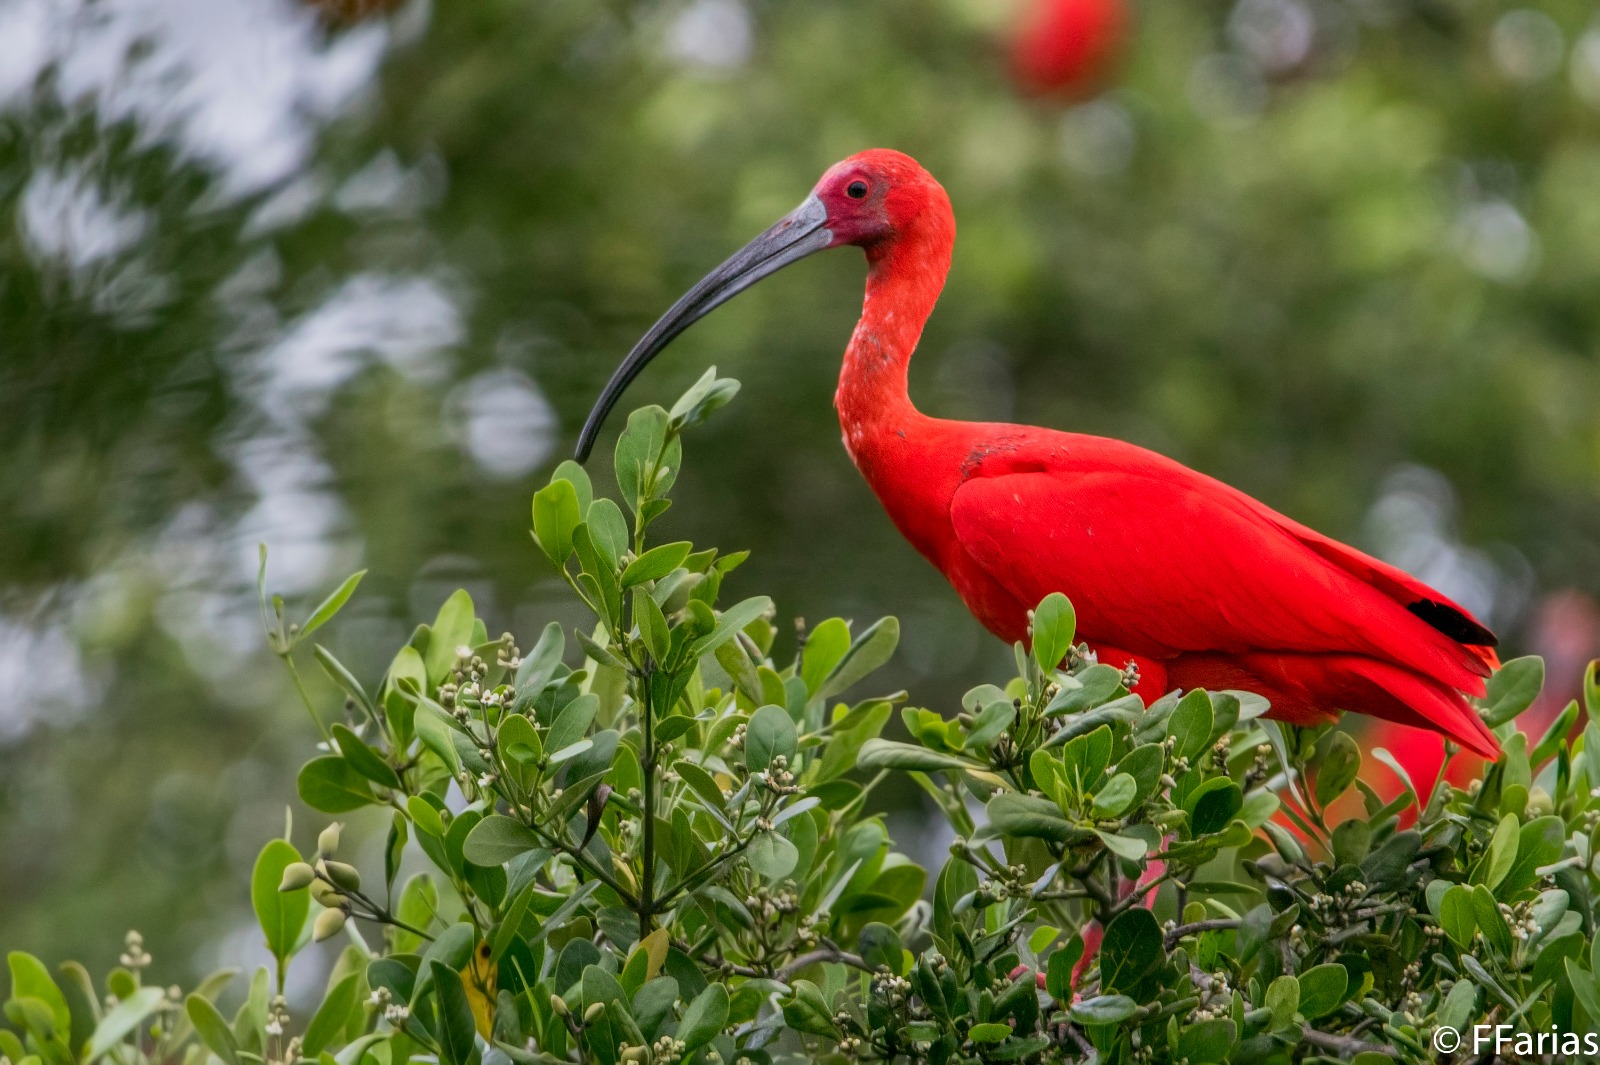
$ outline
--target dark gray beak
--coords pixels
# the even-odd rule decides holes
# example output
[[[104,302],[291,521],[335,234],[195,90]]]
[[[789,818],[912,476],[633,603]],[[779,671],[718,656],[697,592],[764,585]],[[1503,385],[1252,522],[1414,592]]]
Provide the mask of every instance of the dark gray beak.
[[[825,226],[827,215],[825,206],[813,195],[701,280],[672,306],[635,345],[606,385],[585,422],[575,453],[579,462],[586,461],[604,421],[630,383],[655,355],[696,321],[737,294],[784,267],[831,245],[834,234]]]

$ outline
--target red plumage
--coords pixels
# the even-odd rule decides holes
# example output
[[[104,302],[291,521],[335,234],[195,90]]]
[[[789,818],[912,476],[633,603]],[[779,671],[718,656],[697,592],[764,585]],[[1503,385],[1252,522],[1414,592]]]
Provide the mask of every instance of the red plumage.
[[[847,450],[901,533],[945,575],[980,622],[1007,642],[1027,637],[1028,610],[1051,592],[1065,593],[1076,606],[1079,635],[1110,665],[1138,665],[1138,692],[1148,700],[1173,688],[1246,689],[1268,697],[1275,717],[1302,724],[1330,721],[1341,709],[1435,730],[1490,758],[1498,744],[1465,697],[1480,696],[1494,661],[1494,636],[1459,606],[1400,570],[1306,528],[1232,488],[1158,454],[1124,442],[1027,426],[959,422],[928,417],[915,409],[908,395],[908,364],[948,274],[955,235],[953,212],[943,188],[914,160],[898,152],[875,149],[849,158],[829,169],[804,203],[703,279],[654,325],[613,375],[585,425],[577,453],[586,456],[608,411],[641,368],[688,325],[763,277],[813,252],[850,243],[864,249],[869,265],[863,311],[845,353],[836,402]]]
[[[1497,742],[1464,696],[1482,696],[1494,638],[1459,606],[1397,569],[1296,523],[1241,492],[1154,452],[1120,441],[1027,426],[957,422],[929,417],[914,409],[907,392],[907,364],[946,277],[954,238],[954,218],[942,188],[915,162],[897,153],[867,152],[837,165],[816,188],[832,220],[857,208],[828,194],[859,172],[889,186],[882,205],[886,232],[864,241],[870,268],[863,314],[847,350],[836,401],[849,453],[898,528],[948,579],[981,623],[1006,641],[1025,638],[1028,609],[1050,592],[1064,592],[1076,607],[1080,635],[1111,665],[1138,664],[1141,694],[1151,698],[1173,687],[1252,690],[1271,699],[1273,716],[1300,724],[1324,722],[1343,709],[1437,730],[1492,758]]]

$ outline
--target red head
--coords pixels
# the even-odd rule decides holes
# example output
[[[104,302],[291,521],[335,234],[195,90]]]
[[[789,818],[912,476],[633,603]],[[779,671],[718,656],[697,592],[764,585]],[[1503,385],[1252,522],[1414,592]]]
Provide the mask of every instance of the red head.
[[[811,193],[826,211],[826,228],[833,234],[832,247],[851,244],[868,249],[928,224],[938,225],[951,216],[948,197],[940,184],[911,156],[889,149],[869,149],[829,167]]]
[[[924,256],[930,261],[946,260],[954,234],[953,212],[943,188],[913,158],[894,150],[874,149],[856,154],[829,168],[804,202],[700,281],[662,316],[635,346],[607,384],[585,424],[576,450],[580,461],[587,456],[606,414],[646,363],[691,324],[728,299],[785,266],[825,248],[854,245],[864,248],[870,261],[878,262],[889,250],[908,240],[935,253]]]

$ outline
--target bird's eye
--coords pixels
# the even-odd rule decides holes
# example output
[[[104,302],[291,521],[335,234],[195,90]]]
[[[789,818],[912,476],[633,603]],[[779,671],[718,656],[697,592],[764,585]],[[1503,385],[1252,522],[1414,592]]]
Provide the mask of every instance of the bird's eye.
[[[857,180],[850,183],[846,189],[846,194],[853,199],[862,199],[867,195],[868,189],[867,183],[861,180]]]

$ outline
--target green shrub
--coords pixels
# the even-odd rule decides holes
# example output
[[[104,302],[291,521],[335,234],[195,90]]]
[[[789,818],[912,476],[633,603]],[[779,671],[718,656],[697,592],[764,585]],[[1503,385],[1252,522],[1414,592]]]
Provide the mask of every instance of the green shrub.
[[[533,539],[597,621],[571,635],[551,623],[525,651],[510,634],[492,640],[465,592],[453,594],[369,689],[320,645],[309,652],[347,696],[343,721],[328,726],[307,698],[326,744],[298,775],[301,800],[324,815],[385,806],[392,817],[381,871],[342,863],[337,821],[304,856],[285,838],[262,849],[249,889],[276,971],[258,970],[231,1018],[216,1006],[233,973],[216,973],[187,995],[140,985],[148,958],[137,936],[99,990],[82,967],[14,953],[0,1050],[14,1065],[259,1063],[509,1065],[578,1060],[606,1065],[828,1060],[1177,1062],[1432,1059],[1432,1029],[1493,1023],[1581,1032],[1600,1020],[1590,858],[1600,796],[1597,725],[1569,744],[1576,704],[1535,744],[1513,726],[1543,682],[1537,659],[1511,661],[1495,676],[1484,712],[1505,745],[1505,755],[1465,792],[1445,783],[1386,802],[1358,778],[1362,754],[1346,733],[1269,722],[1261,698],[1241,693],[1174,692],[1145,707],[1124,676],[1076,645],[1072,605],[1055,594],[1034,611],[1032,654],[1017,646],[1015,678],[967,692],[955,717],[906,706],[899,713],[911,743],[880,738],[904,693],[846,700],[894,653],[900,631],[891,617],[858,631],[836,618],[810,628],[792,662],[774,662],[773,603],[760,596],[721,606],[723,585],[744,557],[649,538],[682,463],[681,432],[730,399],[737,385],[709,374],[673,408],[634,411],[614,453],[621,503],[595,493],[583,469],[566,462],[533,500]],[[910,774],[958,835],[932,886],[868,812],[873,788],[890,773]],[[287,970],[309,941],[342,938],[345,944],[317,1007],[292,1018],[281,995]],[[356,590],[359,573],[295,627],[278,599],[261,598],[270,639],[301,685],[295,658]],[[1362,815],[1331,824],[1328,809],[1355,786]],[[415,847],[433,868],[399,883],[402,854]],[[1585,698],[1600,710],[1600,683],[1591,667]]]

